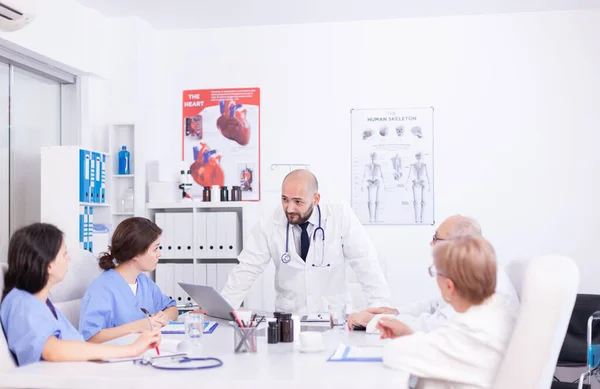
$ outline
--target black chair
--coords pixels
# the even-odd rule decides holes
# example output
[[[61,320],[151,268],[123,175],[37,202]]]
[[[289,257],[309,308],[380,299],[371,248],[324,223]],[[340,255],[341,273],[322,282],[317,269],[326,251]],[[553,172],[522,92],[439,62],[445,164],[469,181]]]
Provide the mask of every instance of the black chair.
[[[600,311],[600,295],[582,294],[578,294],[575,303],[562,347],[557,362],[557,367],[587,367],[587,330],[588,320],[596,311]],[[592,344],[600,344],[600,322],[593,324],[592,331],[593,337]],[[571,386],[561,386],[561,384],[569,384],[560,381],[556,376],[552,385],[551,389],[568,388]],[[573,387],[576,388],[576,380]]]
[[[551,389],[578,389],[578,385],[577,383],[559,382],[554,381],[552,384]],[[583,387],[585,389],[591,389],[591,385],[587,384],[584,384]]]

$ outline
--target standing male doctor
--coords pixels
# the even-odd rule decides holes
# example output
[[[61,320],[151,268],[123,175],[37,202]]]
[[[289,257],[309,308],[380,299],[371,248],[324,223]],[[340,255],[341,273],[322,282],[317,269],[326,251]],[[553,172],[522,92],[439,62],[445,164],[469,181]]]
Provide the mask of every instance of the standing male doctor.
[[[390,292],[373,247],[363,227],[350,207],[345,204],[332,204],[320,205],[320,196],[316,177],[309,170],[299,169],[288,174],[282,184],[282,207],[265,216],[253,230],[245,243],[244,249],[238,257],[239,263],[232,271],[222,292],[223,297],[234,307],[239,307],[252,285],[272,259],[275,266],[276,311],[301,313],[326,312],[329,304],[350,304],[347,271],[347,263],[352,268],[361,284],[370,307],[387,306]]]

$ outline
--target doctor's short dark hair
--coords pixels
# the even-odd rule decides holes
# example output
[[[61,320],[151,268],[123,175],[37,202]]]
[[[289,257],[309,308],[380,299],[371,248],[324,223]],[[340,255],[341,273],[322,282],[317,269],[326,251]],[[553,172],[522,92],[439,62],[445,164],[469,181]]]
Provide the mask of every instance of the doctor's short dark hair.
[[[102,269],[107,270],[115,268],[117,264],[122,264],[148,251],[152,243],[159,238],[162,233],[162,229],[153,222],[146,218],[138,217],[133,217],[123,220],[117,227],[112,236],[110,245],[107,252],[102,253],[99,259],[99,265]]]
[[[46,285],[49,279],[48,266],[56,259],[63,241],[63,232],[54,225],[45,223],[35,223],[21,228],[14,232],[10,240],[8,251],[8,269],[4,278],[4,289],[2,293],[2,300],[15,287],[33,294],[40,292]]]

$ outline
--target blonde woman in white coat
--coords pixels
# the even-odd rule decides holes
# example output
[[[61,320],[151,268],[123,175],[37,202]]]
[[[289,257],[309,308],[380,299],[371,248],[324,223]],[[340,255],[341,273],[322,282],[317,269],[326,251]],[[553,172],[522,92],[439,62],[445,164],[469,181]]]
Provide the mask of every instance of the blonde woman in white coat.
[[[416,332],[402,322],[390,317],[382,317],[377,324],[383,338],[395,339],[384,347],[383,361],[386,366],[405,371],[419,378],[419,388],[484,389],[492,387],[510,339],[515,320],[514,313],[502,296],[494,294],[496,286],[496,259],[493,247],[483,237],[465,236],[438,243],[433,250],[433,264],[429,269],[430,275],[436,278],[443,299],[448,302],[457,313],[438,328],[428,333]]]

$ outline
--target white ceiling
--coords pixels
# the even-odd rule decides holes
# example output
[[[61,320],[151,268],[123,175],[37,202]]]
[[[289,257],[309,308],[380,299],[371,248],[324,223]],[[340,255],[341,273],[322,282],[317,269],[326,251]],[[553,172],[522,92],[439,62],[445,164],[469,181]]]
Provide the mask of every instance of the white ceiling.
[[[320,22],[371,20],[401,18],[484,14],[579,9],[600,8],[600,0],[305,0],[299,1],[285,0],[76,0],[81,4],[94,8],[108,16],[137,16],[150,22],[157,29],[168,29],[210,28],[258,25],[292,24]]]

